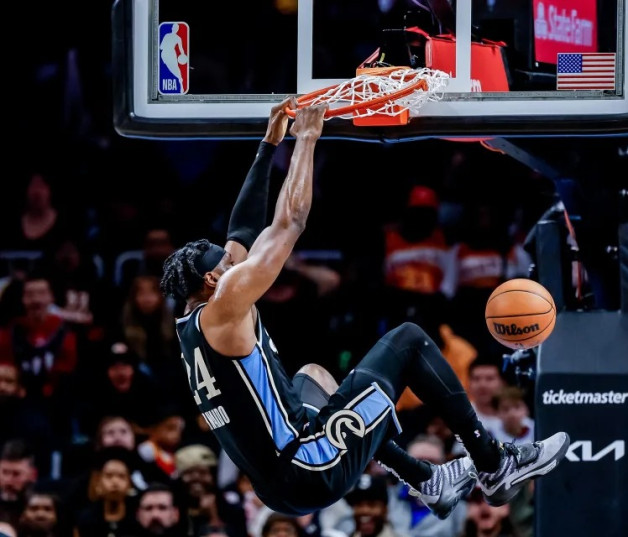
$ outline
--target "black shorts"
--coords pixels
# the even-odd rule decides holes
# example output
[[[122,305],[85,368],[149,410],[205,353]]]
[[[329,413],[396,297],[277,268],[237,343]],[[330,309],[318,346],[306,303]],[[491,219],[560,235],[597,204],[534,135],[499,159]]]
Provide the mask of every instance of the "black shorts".
[[[382,375],[363,367],[349,373],[335,393],[329,396],[317,382],[307,375],[296,374],[293,385],[301,392],[310,420],[299,439],[285,449],[280,456],[285,462],[284,470],[275,483],[255,488],[261,500],[271,509],[289,514],[300,515],[324,508],[338,501],[350,490],[360,477],[380,446],[401,431],[396,414],[390,386],[382,386]]]

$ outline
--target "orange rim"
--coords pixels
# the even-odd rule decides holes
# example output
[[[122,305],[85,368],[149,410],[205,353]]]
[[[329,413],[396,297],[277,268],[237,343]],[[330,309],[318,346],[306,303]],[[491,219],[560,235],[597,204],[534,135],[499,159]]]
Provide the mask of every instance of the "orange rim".
[[[390,101],[394,101],[407,95],[420,88],[427,91],[427,82],[419,77],[416,81],[403,88],[391,93],[371,99],[336,108],[329,108],[324,115],[325,118],[330,118],[351,113],[360,110],[374,106]],[[297,109],[286,107],[285,112],[289,117],[294,118],[297,110],[311,105],[314,100],[329,91],[340,86],[342,84],[336,84],[303,95],[297,98]],[[399,69],[397,68],[389,68],[382,71],[382,75],[386,75],[387,73]],[[324,98],[320,103],[325,102]]]

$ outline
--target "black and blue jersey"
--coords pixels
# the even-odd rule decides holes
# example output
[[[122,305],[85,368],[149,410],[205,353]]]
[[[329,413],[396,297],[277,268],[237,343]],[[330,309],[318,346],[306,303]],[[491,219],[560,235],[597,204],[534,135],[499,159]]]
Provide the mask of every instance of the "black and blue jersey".
[[[199,316],[205,304],[201,304],[188,315],[176,321],[183,359],[193,396],[200,411],[228,456],[248,477],[263,502],[272,509],[291,514],[304,514],[329,505],[340,499],[359,477],[383,439],[390,433],[391,416],[397,433],[400,429],[395,415],[393,402],[373,377],[366,375],[349,375],[318,415],[308,414],[280,360],[277,351],[258,314],[255,346],[249,356],[227,357],[217,352],[208,344],[200,327]]]

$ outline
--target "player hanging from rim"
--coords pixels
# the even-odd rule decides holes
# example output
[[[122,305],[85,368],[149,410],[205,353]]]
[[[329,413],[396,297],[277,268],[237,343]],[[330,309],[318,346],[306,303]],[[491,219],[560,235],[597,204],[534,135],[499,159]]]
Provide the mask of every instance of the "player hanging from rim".
[[[275,281],[304,229],[312,201],[314,145],[322,133],[326,104],[299,109],[289,132],[296,138],[290,165],[277,200],[272,221],[267,227],[266,211],[272,156],[277,145],[284,139],[289,119],[284,107],[296,108],[293,96],[272,108],[266,133],[232,211],[224,249],[206,240],[189,242],[165,260],[162,292],[186,303],[184,317],[178,318],[176,326],[193,397],[226,453],[249,478],[261,500],[273,510],[298,516],[332,505],[350,490],[373,457],[408,485],[437,516],[444,519],[478,482],[491,505],[506,504],[530,479],[549,472],[563,457],[570,441],[566,433],[558,433],[541,442],[519,445],[499,444],[480,424],[459,380],[432,340],[416,324],[404,323],[381,338],[329,398],[335,380],[323,368],[310,363],[291,380],[287,374],[254,304]],[[437,408],[449,427],[459,436],[470,454],[439,466],[410,457],[393,439],[400,431],[394,404],[407,385],[425,403]]]

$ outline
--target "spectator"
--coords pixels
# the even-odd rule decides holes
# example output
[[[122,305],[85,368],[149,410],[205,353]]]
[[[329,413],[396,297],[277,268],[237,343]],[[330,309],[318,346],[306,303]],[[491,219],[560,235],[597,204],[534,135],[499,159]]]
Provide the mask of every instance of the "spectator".
[[[163,264],[166,259],[175,249],[173,237],[169,229],[161,226],[154,226],[148,228],[144,236],[142,246],[142,253],[140,259],[130,259],[125,263],[121,267],[120,279],[117,283],[123,292],[128,292],[133,281],[138,276],[154,276],[160,279],[163,272]]]
[[[411,321],[423,327],[429,335],[439,343],[439,325],[445,322],[447,302],[452,293],[454,270],[452,252],[439,225],[438,218],[439,201],[436,193],[433,189],[423,185],[415,185],[410,189],[406,203],[397,221],[386,226],[384,230],[385,251],[384,256],[385,310],[387,326],[396,326],[405,321]]]
[[[388,486],[385,478],[368,474],[363,474],[352,490],[344,497],[353,510],[355,529],[350,537],[398,537],[402,535],[393,528],[388,516]]]
[[[75,235],[68,234],[52,247],[50,251],[46,252],[43,262],[50,279],[54,295],[54,301],[57,307],[56,312],[70,323],[82,336],[86,344],[92,340],[97,340],[103,337],[103,329],[107,316],[113,314],[113,309],[111,305],[111,289],[106,280],[99,274],[99,270],[90,251]]]
[[[15,363],[4,363],[0,361],[0,446],[12,438],[23,438],[28,445],[33,447],[35,459],[35,465],[43,471],[49,468],[51,451],[54,446],[54,437],[49,418],[41,405],[29,398],[21,381],[20,371]]]
[[[505,384],[496,361],[492,360],[485,356],[479,356],[469,365],[469,383],[468,387],[469,398],[477,414],[478,418],[491,435],[495,436],[495,431],[501,427],[501,423],[493,404],[493,398]]]
[[[493,400],[501,425],[495,432],[496,438],[503,442],[511,442],[519,444],[535,441],[534,421],[530,416],[529,408],[526,402],[526,394],[521,388],[514,386],[504,386],[496,395]],[[530,483],[521,493],[511,500],[510,507],[509,519],[516,532],[517,537],[532,537],[534,529],[534,492],[533,483]]]
[[[303,532],[298,520],[294,517],[278,513],[274,513],[269,515],[262,528],[261,537],[303,537]]]
[[[98,425],[93,441],[93,451],[89,454],[93,457],[110,448],[128,449],[128,461],[130,472],[130,477],[133,488],[138,491],[146,489],[147,483],[153,479],[151,472],[152,466],[148,465],[140,458],[136,448],[136,437],[131,424],[125,417],[113,415],[103,417]],[[77,476],[67,488],[67,503],[72,506],[74,510],[78,510],[87,505],[90,492],[95,487],[93,480],[98,479],[99,475],[88,468]],[[159,472],[158,477],[164,477]]]
[[[183,492],[183,510],[182,515],[188,530],[187,535],[194,536],[202,531],[206,531],[206,527],[223,528],[229,537],[247,537],[246,521],[243,507],[239,497],[232,493],[224,494],[216,487],[216,476],[217,458],[214,452],[205,445],[196,444],[180,448],[175,455],[177,473]]]
[[[25,442],[19,439],[13,439],[5,443],[0,454],[0,521],[5,521],[16,527],[22,512],[25,506],[27,497],[37,480],[38,474],[33,452]]]
[[[70,537],[70,529],[63,526],[63,514],[61,510],[59,498],[55,494],[43,492],[33,492],[28,497],[25,508],[20,517],[18,528],[20,537]]]
[[[42,170],[32,170],[27,178],[23,205],[18,213],[3,229],[3,237],[6,242],[4,248],[16,250],[46,251],[63,236],[68,228],[68,223],[63,212],[58,207],[53,199],[53,190],[50,175]]]
[[[95,434],[97,425],[103,417],[114,415],[123,417],[137,427],[150,413],[153,406],[152,399],[157,391],[156,382],[148,375],[138,368],[139,359],[123,340],[114,339],[113,343],[108,346],[101,366],[92,366],[97,371],[86,385],[88,389],[79,395],[80,403],[75,411],[82,433],[90,437]]]
[[[133,533],[133,537],[148,537],[152,536],[173,537],[180,537],[184,534],[182,529],[179,525],[180,517],[180,513],[175,501],[174,493],[169,485],[157,482],[151,484],[140,494],[137,508],[136,517],[138,525],[138,531]]]
[[[22,292],[22,303],[25,311],[23,315],[14,318],[8,327],[0,337],[0,351],[6,357],[10,357],[23,372],[23,382],[29,396],[37,398],[49,398],[55,395],[55,391],[64,377],[70,376],[74,371],[77,364],[77,342],[76,335],[58,314],[51,312],[53,304],[53,295],[50,281],[46,275],[38,271],[33,271],[25,279]]]
[[[146,489],[148,483],[163,476],[157,472],[151,472],[151,465],[146,465],[139,455],[137,449],[136,436],[131,422],[121,416],[106,416],[100,422],[96,432],[94,447],[96,451],[116,446],[125,448],[129,450],[131,469],[132,470],[131,477],[134,487],[138,490],[142,490]]]
[[[238,469],[238,476],[235,485],[235,490],[240,500],[244,515],[246,528],[250,537],[261,537],[263,526],[269,516],[274,511],[264,504],[255,491],[248,476],[243,472]]]
[[[184,382],[184,371],[178,359],[178,341],[175,334],[175,319],[173,310],[170,304],[164,297],[160,290],[160,281],[156,276],[148,275],[142,275],[134,278],[128,295],[122,307],[121,322],[124,337],[129,347],[139,358],[141,364],[144,368],[170,387],[180,385],[178,381],[173,381],[172,376],[180,377],[180,381]]]
[[[515,386],[505,386],[494,395],[492,402],[501,423],[494,432],[495,437],[502,442],[528,443],[535,441],[534,421],[530,416],[529,408],[526,402],[524,391],[520,388]]]
[[[102,450],[96,454],[91,490],[89,492],[89,505],[79,511],[74,525],[75,537],[120,537],[132,531],[134,525],[133,521],[134,507],[132,503],[132,497],[136,492],[130,479],[131,467],[129,460],[129,451],[125,448],[111,447]]]
[[[467,498],[468,504],[467,519],[465,537],[512,537],[513,535],[511,526],[508,517],[511,505],[507,504],[497,507],[491,506],[485,501],[479,488],[477,488]]]
[[[145,463],[157,474],[161,475],[160,481],[169,478],[174,478],[177,470],[175,462],[175,451],[180,447],[185,421],[177,405],[167,402],[162,402],[144,416],[144,433],[148,436],[138,446],[138,453]]]

